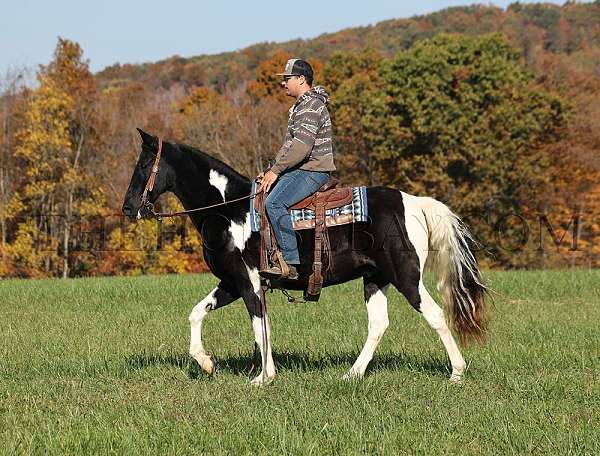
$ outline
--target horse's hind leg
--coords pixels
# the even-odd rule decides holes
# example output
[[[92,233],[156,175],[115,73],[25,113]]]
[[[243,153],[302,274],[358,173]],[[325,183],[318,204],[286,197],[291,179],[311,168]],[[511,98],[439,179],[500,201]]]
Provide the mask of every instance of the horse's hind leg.
[[[344,377],[344,379],[359,378],[363,376],[368,365],[371,360],[378,345],[389,324],[387,304],[387,292],[390,285],[383,280],[365,279],[364,280],[364,292],[368,315],[368,333],[366,342],[360,354],[351,369]]]
[[[448,354],[452,367],[451,381],[456,382],[460,381],[465,368],[465,362],[448,326],[442,309],[431,296],[423,284],[421,276],[415,273],[411,279],[404,282],[394,281],[398,289],[406,298],[412,306],[422,314],[428,323],[438,334]]]
[[[436,330],[448,354],[452,367],[452,372],[450,380],[459,383],[462,377],[465,367],[465,362],[455,341],[446,321],[443,310],[433,299],[421,281],[419,282],[419,294],[421,299],[420,308],[423,315],[431,327]]]

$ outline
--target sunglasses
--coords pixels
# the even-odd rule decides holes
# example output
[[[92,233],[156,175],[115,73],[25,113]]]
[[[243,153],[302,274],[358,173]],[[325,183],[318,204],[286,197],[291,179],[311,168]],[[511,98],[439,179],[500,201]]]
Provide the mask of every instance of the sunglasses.
[[[284,82],[288,82],[291,79],[297,77],[299,77],[299,75],[287,75],[289,76],[284,76]]]

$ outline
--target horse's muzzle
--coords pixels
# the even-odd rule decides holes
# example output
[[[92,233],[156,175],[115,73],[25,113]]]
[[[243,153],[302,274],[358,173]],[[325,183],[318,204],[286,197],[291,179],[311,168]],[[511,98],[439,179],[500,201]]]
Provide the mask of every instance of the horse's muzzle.
[[[146,205],[141,205],[137,211],[132,207],[128,205],[124,205],[122,208],[122,212],[131,222],[138,220],[148,218],[152,218],[153,214],[150,207]]]
[[[122,213],[131,220],[135,220],[137,215],[134,210],[131,206],[125,204],[122,208]]]

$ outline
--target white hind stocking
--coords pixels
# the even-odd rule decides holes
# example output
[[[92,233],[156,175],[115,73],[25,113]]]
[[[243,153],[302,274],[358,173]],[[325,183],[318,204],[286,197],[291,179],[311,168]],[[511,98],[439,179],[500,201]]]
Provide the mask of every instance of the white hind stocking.
[[[351,369],[344,377],[345,379],[362,377],[379,343],[389,324],[387,304],[387,292],[390,285],[386,285],[370,296],[366,304],[368,313],[368,335],[364,346],[360,354]]]
[[[420,306],[422,314],[431,327],[436,330],[449,356],[452,367],[451,381],[460,382],[465,368],[465,362],[446,322],[442,308],[435,302],[421,282],[419,285],[419,293],[421,298],[421,302]]]

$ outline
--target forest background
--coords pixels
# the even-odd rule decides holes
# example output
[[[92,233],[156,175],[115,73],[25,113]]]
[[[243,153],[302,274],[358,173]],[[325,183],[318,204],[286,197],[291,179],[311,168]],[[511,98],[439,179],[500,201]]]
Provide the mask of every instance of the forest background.
[[[291,99],[286,97],[275,75],[290,57],[302,56],[314,64],[317,84],[323,84],[330,93],[339,179],[347,185],[388,185],[412,194],[432,196],[446,203],[467,222],[481,243],[480,260],[488,268],[600,267],[600,4],[598,0],[592,3],[540,4],[511,4],[506,10],[490,6],[455,7],[423,16],[385,21],[372,26],[347,29],[308,40],[259,44],[235,52],[188,58],[175,56],[160,62],[137,65],[116,64],[92,75],[82,47],[67,39],[59,37],[53,59],[37,69],[33,85],[22,71],[9,71],[0,82],[0,277],[65,277],[103,275],[200,272],[206,270],[201,253],[201,240],[187,219],[131,223],[120,215],[120,207],[140,149],[136,126],[168,140],[193,145],[251,177],[262,171],[282,143]],[[170,195],[160,198],[160,209],[176,209],[179,203]]]

